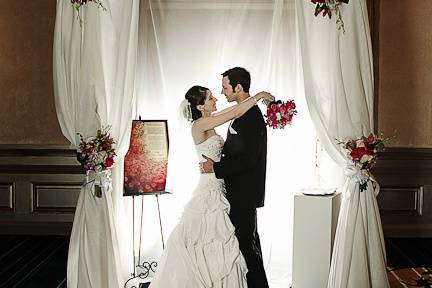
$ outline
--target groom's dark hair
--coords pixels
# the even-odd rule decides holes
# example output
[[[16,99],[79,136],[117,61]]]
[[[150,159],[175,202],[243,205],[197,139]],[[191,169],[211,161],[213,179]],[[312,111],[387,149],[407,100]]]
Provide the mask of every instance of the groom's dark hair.
[[[243,87],[244,92],[249,92],[250,85],[251,81],[250,73],[244,68],[240,67],[235,67],[228,70],[221,74],[223,77],[227,76],[234,91],[235,87],[239,84]]]

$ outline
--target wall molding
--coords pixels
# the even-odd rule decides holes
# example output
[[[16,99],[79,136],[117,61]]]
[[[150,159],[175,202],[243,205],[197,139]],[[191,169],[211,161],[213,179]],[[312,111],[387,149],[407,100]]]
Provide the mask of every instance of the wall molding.
[[[432,237],[432,149],[424,148],[388,148],[386,151],[379,154],[379,160],[374,168],[372,172],[377,179],[381,187],[380,193],[377,198],[380,209],[383,228],[385,237]]]
[[[81,186],[86,175],[76,158],[76,151],[66,146],[20,145],[22,146],[0,145],[0,233],[5,234],[11,233],[28,234],[69,234],[72,226],[75,208]]]
[[[12,212],[14,209],[14,202],[15,197],[14,196],[15,194],[14,187],[13,183],[0,183],[0,211],[5,211]]]

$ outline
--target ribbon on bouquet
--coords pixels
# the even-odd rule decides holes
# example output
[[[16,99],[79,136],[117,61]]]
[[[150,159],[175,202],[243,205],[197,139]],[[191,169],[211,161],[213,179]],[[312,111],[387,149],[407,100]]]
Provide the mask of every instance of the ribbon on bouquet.
[[[361,192],[367,189],[367,182],[371,181],[374,185],[374,193],[376,197],[379,193],[380,187],[378,183],[374,177],[368,170],[364,169],[362,169],[358,166],[354,165],[350,163],[345,166],[345,174],[348,178],[353,180],[360,184],[360,192]]]
[[[102,191],[108,192],[112,190],[112,185],[111,172],[108,168],[107,170],[96,172],[92,170],[87,171],[86,178],[86,182],[85,180],[84,186],[86,186],[90,185],[90,191],[94,191],[93,196],[100,198],[102,197]]]

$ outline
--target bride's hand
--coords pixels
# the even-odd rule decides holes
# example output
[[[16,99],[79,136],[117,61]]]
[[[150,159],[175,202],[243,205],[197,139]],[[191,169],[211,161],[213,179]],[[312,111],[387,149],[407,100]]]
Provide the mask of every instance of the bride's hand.
[[[255,97],[259,97],[257,98],[262,99],[265,101],[267,100],[267,101],[271,102],[275,100],[275,97],[269,93],[265,91],[262,91],[255,95]]]

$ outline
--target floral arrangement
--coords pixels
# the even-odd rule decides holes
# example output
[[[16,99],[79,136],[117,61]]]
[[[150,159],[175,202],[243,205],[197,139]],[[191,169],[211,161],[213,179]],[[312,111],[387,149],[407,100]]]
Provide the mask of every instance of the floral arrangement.
[[[92,2],[94,3],[100,8],[104,11],[106,11],[106,9],[103,5],[101,1],[102,0],[70,0],[73,6],[77,13],[77,19],[79,22],[81,27],[83,21],[82,20],[80,12],[81,7],[90,2]]]
[[[327,16],[331,19],[333,13],[336,14],[337,18],[336,23],[338,27],[338,29],[342,29],[344,33],[345,32],[344,25],[340,11],[340,7],[339,6],[343,3],[348,4],[349,0],[311,0],[312,4],[316,4],[314,15],[317,16],[322,13],[323,17]]]
[[[263,100],[267,107],[267,111],[265,115],[266,119],[266,125],[274,129],[278,128],[279,129],[283,129],[287,124],[291,124],[293,116],[297,114],[296,105],[293,99],[286,102],[280,100],[274,101]]]
[[[81,164],[86,171],[90,171],[101,172],[108,169],[112,167],[114,163],[114,157],[116,156],[115,149],[112,147],[115,143],[109,132],[110,127],[106,127],[98,130],[97,131],[96,137],[91,137],[86,140],[85,141],[80,133],[76,133],[80,136],[80,141],[79,146],[77,152],[77,159]],[[100,198],[102,195],[101,187],[97,184],[95,187],[95,196]]]
[[[370,179],[370,169],[376,164],[377,158],[377,152],[384,150],[386,144],[391,138],[384,138],[382,135],[378,136],[372,133],[367,136],[362,136],[358,138],[354,139],[349,139],[344,142],[338,140],[338,144],[341,144],[347,151],[347,156],[352,163],[356,166],[365,171],[367,175],[369,175],[368,179],[360,183],[360,192],[366,190],[367,183]]]

